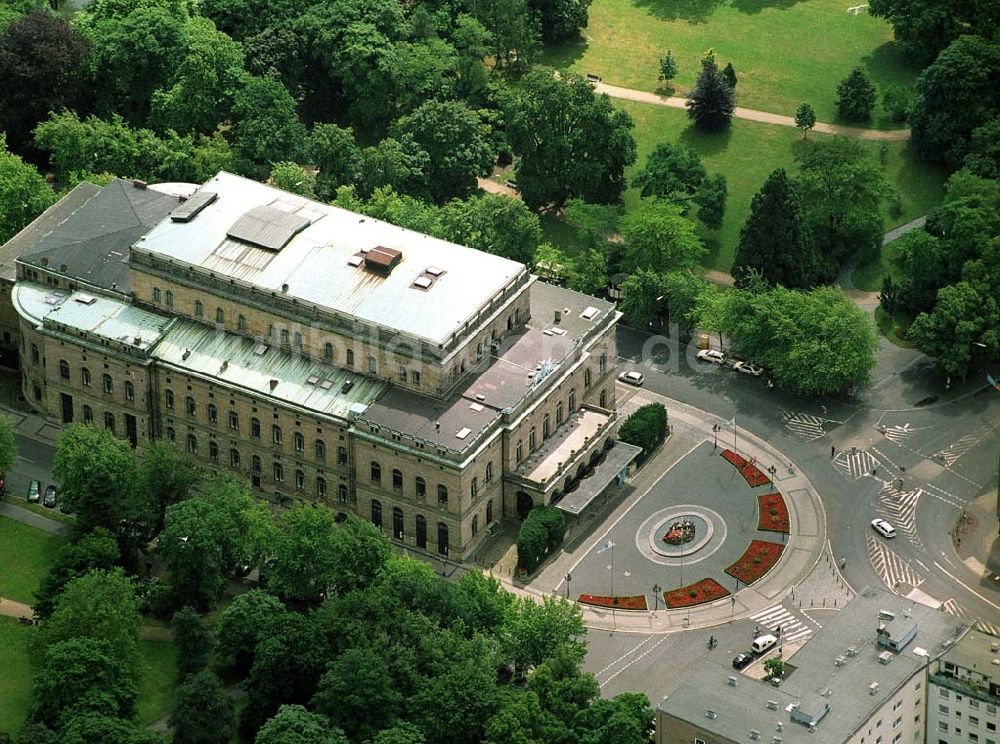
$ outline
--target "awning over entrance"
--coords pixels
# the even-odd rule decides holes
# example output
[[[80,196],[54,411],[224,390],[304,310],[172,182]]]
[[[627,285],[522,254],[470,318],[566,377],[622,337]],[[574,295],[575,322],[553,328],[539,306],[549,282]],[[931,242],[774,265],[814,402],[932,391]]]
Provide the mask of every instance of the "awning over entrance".
[[[593,473],[589,476],[580,480],[576,489],[562,497],[554,506],[571,515],[578,515],[601,494],[610,483],[618,478],[626,467],[641,453],[642,447],[618,441],[613,448],[606,450],[603,462],[596,466]]]

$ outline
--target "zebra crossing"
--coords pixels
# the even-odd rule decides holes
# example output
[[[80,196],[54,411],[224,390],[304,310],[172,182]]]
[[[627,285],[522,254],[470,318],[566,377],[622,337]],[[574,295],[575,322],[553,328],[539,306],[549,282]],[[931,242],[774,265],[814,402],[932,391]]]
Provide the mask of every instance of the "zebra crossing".
[[[820,625],[814,621],[805,617],[794,613],[782,604],[778,604],[750,616],[753,621],[760,626],[776,634],[779,627],[781,631],[781,641],[788,643],[809,638]]]
[[[869,450],[859,450],[854,452],[844,451],[838,453],[834,460],[834,467],[849,480],[855,480],[868,475],[881,463]]]
[[[923,550],[923,544],[917,532],[916,523],[916,508],[920,497],[924,492],[920,487],[910,491],[900,491],[895,486],[895,482],[889,481],[884,484],[875,501],[875,508],[877,515],[886,519],[913,544]]]
[[[950,467],[961,457],[970,450],[976,447],[991,431],[990,427],[984,425],[971,434],[964,436],[957,441],[931,455],[932,458],[937,458],[943,461],[946,467]]]
[[[890,427],[883,427],[881,430],[886,439],[897,445],[901,446],[919,429],[911,427],[910,423],[906,423],[902,425],[897,425]]]
[[[982,632],[996,636],[1000,636],[1000,625],[986,622],[971,617],[965,607],[959,604],[953,597],[942,603],[941,609],[950,614],[961,619],[968,620],[975,625],[976,628]]]
[[[906,584],[914,588],[920,585],[923,580],[904,558],[900,556],[881,541],[870,535],[867,538],[867,551],[870,562],[876,573],[887,587],[893,590],[900,584]]]
[[[798,436],[808,442],[814,441],[825,436],[824,424],[827,420],[817,416],[803,413],[790,414],[786,412],[785,428]]]

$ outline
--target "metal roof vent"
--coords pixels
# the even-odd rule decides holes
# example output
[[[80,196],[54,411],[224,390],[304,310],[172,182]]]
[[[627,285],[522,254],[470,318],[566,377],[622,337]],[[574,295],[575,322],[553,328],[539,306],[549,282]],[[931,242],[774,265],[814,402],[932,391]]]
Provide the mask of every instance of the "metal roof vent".
[[[269,390],[274,391],[278,385],[279,381],[276,379],[272,378],[269,382]]]
[[[319,377],[315,375],[310,375],[305,379],[305,384],[310,385],[316,385],[319,381]]]
[[[480,412],[484,410],[484,406],[478,403],[471,403],[469,407],[472,411],[476,412]]]
[[[751,728],[750,733],[750,739],[755,741],[760,739],[760,731]]]
[[[872,682],[869,687],[869,695],[875,695],[879,690],[879,682]]]
[[[852,646],[847,648],[846,652],[848,657],[854,657],[857,655],[858,651],[856,647]]]
[[[261,205],[251,209],[238,218],[227,231],[227,237],[273,251],[279,251],[296,235],[311,224],[310,219],[266,205]]]
[[[777,710],[779,706],[778,701],[772,700],[767,700],[766,707],[770,710]]]
[[[224,360],[221,365],[219,371],[220,373],[225,372],[228,368],[229,363],[228,360]]]
[[[717,717],[717,713],[715,710],[711,709],[706,709],[705,716],[709,719],[716,719]]]
[[[359,254],[356,254],[351,256],[348,260],[348,265],[352,267],[359,267],[363,263],[364,259],[363,255]]]
[[[808,729],[810,733],[814,733],[817,731],[817,727],[815,723],[809,724]]]
[[[887,665],[892,661],[893,655],[891,651],[882,651],[878,656],[878,660],[880,664]]]
[[[182,360],[187,360],[190,356],[191,352],[190,349],[185,348],[182,353],[182,357],[181,355]]]
[[[257,345],[254,349],[253,354],[257,356],[263,356],[267,351],[269,347],[265,344],[262,343]]]
[[[438,278],[440,276],[446,271],[437,267],[431,266],[425,270],[426,273]]]
[[[214,202],[218,197],[217,193],[208,191],[199,191],[186,200],[182,200],[180,205],[170,212],[170,219],[175,222],[188,222],[195,218],[202,210]]]
[[[78,303],[85,305],[93,305],[96,301],[96,297],[88,294],[80,293],[73,299]]]
[[[339,391],[343,394],[349,392],[354,385],[353,380],[345,380],[341,387]],[[327,382],[325,380],[324,384]]]
[[[413,286],[420,289],[428,289],[433,285],[433,280],[427,277],[423,276],[419,276],[413,281]]]
[[[599,313],[599,309],[591,306],[588,306],[581,314],[581,318],[589,321],[594,319]]]
[[[734,687],[737,686],[738,682],[737,677],[732,675],[730,675],[727,681],[729,685]]]
[[[834,660],[835,666],[840,667],[844,666],[846,661],[845,657],[841,656],[837,656]]]
[[[402,261],[402,252],[395,249],[382,246],[376,246],[365,253],[365,267],[368,271],[384,275],[388,275]]]

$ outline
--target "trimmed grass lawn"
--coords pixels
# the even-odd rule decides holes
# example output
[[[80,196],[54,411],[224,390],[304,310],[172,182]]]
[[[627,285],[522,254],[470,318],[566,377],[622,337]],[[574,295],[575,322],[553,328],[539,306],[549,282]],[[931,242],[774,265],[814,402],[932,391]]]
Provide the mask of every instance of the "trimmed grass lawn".
[[[0,616],[0,667],[3,671],[0,675],[0,732],[14,733],[24,722],[27,710],[32,682],[32,678],[28,657],[28,642],[32,627],[21,625],[13,618]]]
[[[173,704],[174,692],[177,685],[176,649],[172,641],[141,640],[139,645],[143,661],[142,677],[139,686],[138,719],[141,724],[148,725],[169,713]]]
[[[629,179],[645,165],[646,157],[662,142],[682,142],[699,153],[709,173],[721,173],[726,177],[728,188],[727,208],[723,225],[719,231],[701,230],[709,252],[704,262],[706,267],[726,271],[730,269],[739,233],[748,213],[751,200],[772,170],[782,166],[794,174],[798,171],[793,157],[795,148],[801,146],[801,132],[788,128],[734,119],[729,131],[718,134],[704,134],[691,127],[684,111],[647,104],[619,101],[617,105],[629,112],[635,121],[634,135],[637,143],[637,161],[627,174]],[[886,205],[885,228],[890,229],[922,215],[941,201],[945,174],[942,169],[919,162],[907,142],[887,142],[886,173],[899,192],[902,210],[898,215],[890,216]],[[544,239],[575,254],[576,232],[557,219],[545,216],[542,221]],[[640,199],[637,189],[629,189],[624,196],[626,208],[634,208]],[[865,141],[874,156],[878,158],[880,143]],[[814,133],[809,138],[823,137]]]
[[[845,9],[859,3],[849,0],[593,0],[583,38],[546,49],[542,61],[559,69],[598,74],[606,83],[649,91],[658,90],[659,59],[669,48],[678,62],[679,74],[673,83],[679,95],[693,88],[705,52],[712,47],[721,66],[732,61],[738,77],[737,101],[742,106],[791,116],[802,101],[811,102],[820,121],[833,122],[836,116],[836,86],[855,66],[865,66],[879,90],[889,85],[912,85],[920,69],[909,64],[893,41],[892,29],[886,22],[863,13],[856,16],[848,14]],[[896,127],[884,115],[879,104],[872,127]]]
[[[47,572],[60,542],[60,538],[49,534],[28,525],[0,516],[0,566],[4,566],[0,573],[0,595],[10,599],[29,604],[34,601],[34,593],[42,576]]]

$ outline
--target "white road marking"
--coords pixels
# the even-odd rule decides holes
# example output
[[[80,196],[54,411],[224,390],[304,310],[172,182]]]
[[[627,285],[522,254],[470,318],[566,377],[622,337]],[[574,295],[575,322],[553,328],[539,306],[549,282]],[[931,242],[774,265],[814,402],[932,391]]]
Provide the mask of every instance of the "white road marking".
[[[781,627],[781,641],[790,642],[810,637],[815,630],[811,625],[820,626],[805,615],[798,615],[783,605],[779,604],[750,615],[750,618],[763,627],[775,632]]]
[[[883,582],[890,590],[894,590],[901,582],[916,588],[924,581],[909,564],[906,560],[874,536],[866,536],[868,556],[872,566]]]

